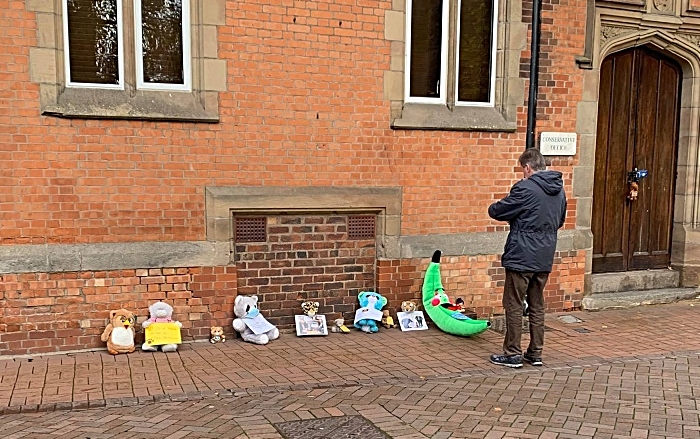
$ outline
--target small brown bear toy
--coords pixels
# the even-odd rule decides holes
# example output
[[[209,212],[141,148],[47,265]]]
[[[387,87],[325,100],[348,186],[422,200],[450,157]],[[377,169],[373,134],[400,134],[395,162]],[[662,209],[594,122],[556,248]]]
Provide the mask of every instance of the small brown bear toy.
[[[210,342],[213,344],[220,342],[225,342],[225,335],[223,329],[223,327],[217,326],[212,326],[210,330]]]
[[[383,310],[383,316],[381,321],[382,325],[386,328],[395,328],[396,324],[394,323],[393,319],[390,315],[390,314],[389,310]]]
[[[633,201],[637,200],[638,196],[639,188],[638,183],[634,182],[630,182],[630,190],[627,197],[630,201]]]

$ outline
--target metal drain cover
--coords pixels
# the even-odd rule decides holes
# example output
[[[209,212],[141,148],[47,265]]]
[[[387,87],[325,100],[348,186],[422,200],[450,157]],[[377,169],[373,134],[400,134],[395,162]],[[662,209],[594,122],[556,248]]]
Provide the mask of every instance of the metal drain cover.
[[[390,437],[384,433],[366,419],[361,416],[339,416],[333,417],[285,422],[272,424],[285,439],[390,439]]]

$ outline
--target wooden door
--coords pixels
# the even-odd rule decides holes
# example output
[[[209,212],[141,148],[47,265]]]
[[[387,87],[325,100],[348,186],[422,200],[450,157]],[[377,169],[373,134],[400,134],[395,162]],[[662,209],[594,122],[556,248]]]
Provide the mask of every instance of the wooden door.
[[[639,47],[614,54],[605,59],[601,67],[593,204],[593,272],[606,272],[668,267],[670,261],[670,248],[678,136],[681,70],[675,62],[646,48]],[[628,174],[635,168],[648,170],[648,176],[640,181],[637,201],[631,201],[627,198],[629,191]]]

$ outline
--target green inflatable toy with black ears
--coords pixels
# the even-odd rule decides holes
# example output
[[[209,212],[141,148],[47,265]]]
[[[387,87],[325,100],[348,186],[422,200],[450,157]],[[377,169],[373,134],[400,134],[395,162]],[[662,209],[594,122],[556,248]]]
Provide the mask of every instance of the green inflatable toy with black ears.
[[[450,306],[443,306],[444,301],[439,298],[446,299],[441,279],[440,266],[441,250],[436,250],[426,271],[422,291],[423,306],[430,319],[443,331],[450,334],[467,337],[476,335],[484,331],[489,328],[490,324],[489,320],[475,319],[471,319],[460,312],[451,308],[455,308]]]

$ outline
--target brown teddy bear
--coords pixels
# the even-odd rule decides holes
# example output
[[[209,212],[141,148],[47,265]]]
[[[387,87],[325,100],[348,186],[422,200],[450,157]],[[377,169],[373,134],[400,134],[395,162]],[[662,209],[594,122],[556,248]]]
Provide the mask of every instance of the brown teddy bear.
[[[133,313],[124,309],[115,310],[110,312],[110,322],[105,329],[101,336],[101,340],[107,343],[107,349],[110,354],[116,355],[122,353],[129,353],[134,352],[135,348],[134,338],[135,334],[135,317]]]
[[[224,332],[223,327],[219,326],[212,326],[210,330],[210,342],[213,344],[220,342],[224,342],[226,341]]]
[[[389,310],[383,310],[383,316],[381,321],[382,325],[386,328],[395,328],[396,326],[393,319],[390,314]]]

